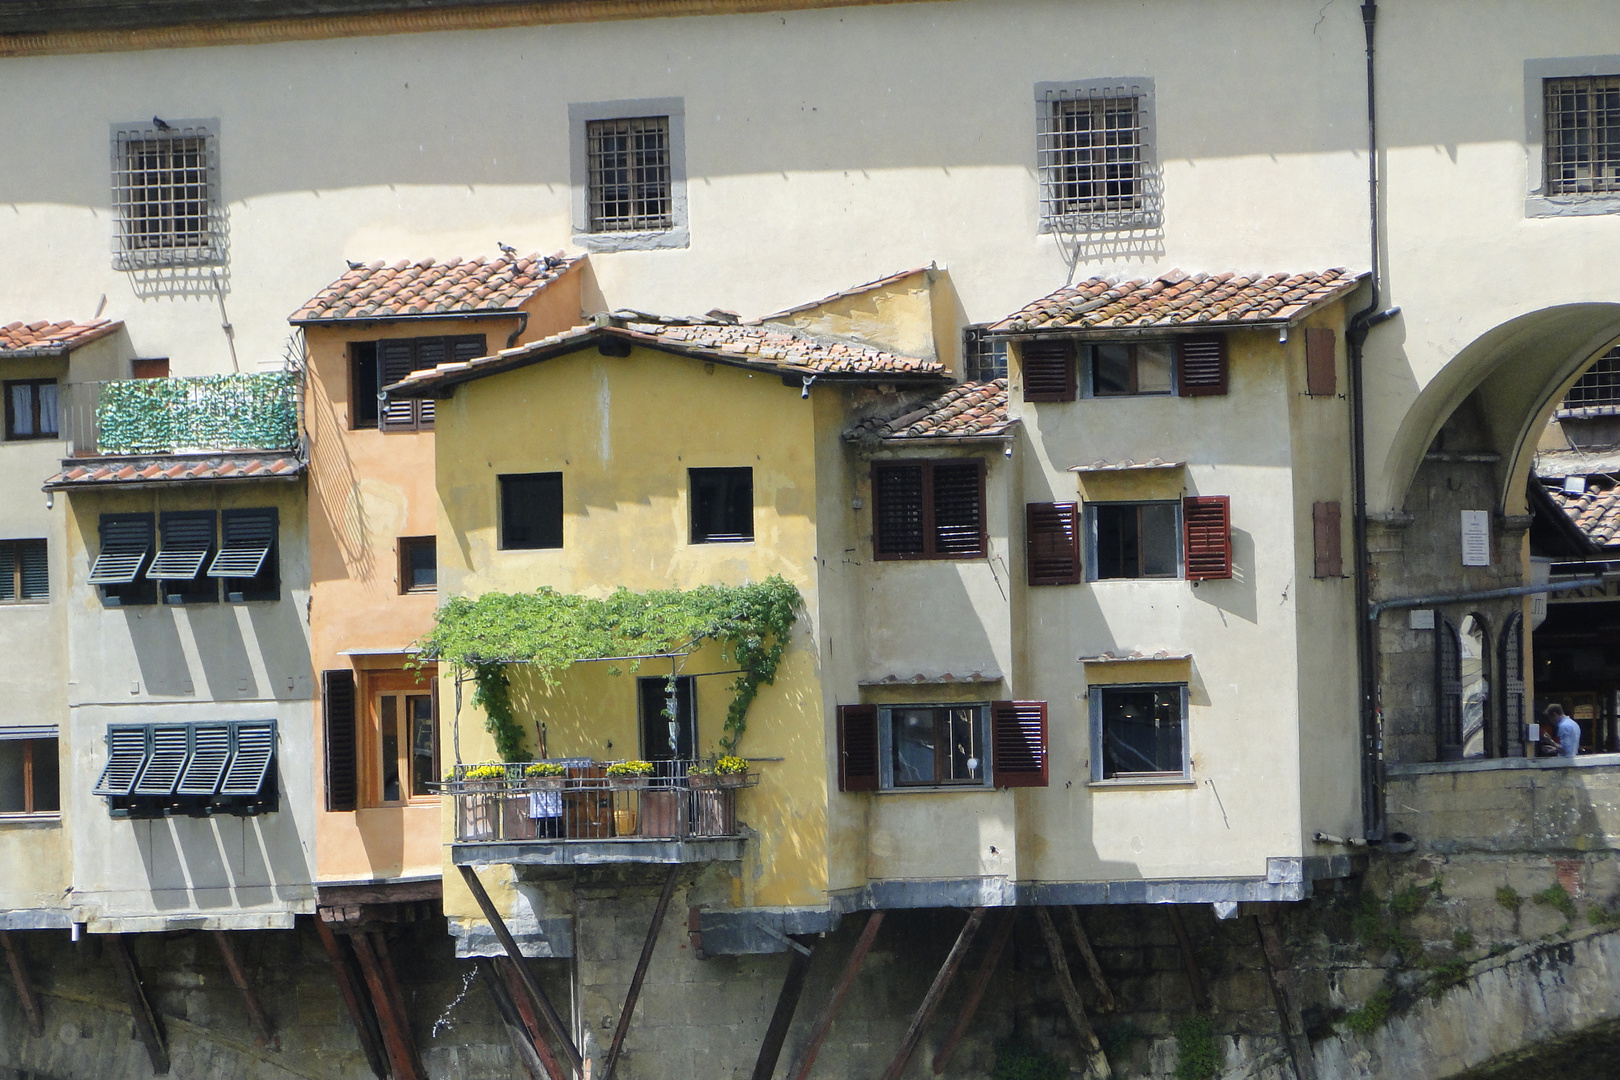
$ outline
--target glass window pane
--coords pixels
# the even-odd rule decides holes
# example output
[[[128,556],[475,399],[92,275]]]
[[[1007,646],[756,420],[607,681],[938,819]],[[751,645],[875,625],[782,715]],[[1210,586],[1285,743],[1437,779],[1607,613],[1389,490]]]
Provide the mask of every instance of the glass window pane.
[[[33,811],[39,813],[60,812],[59,751],[58,739],[39,739],[32,741],[32,769]]]
[[[1141,577],[1173,577],[1177,575],[1180,546],[1177,507],[1171,503],[1141,505]]]
[[[948,751],[945,761],[947,781],[970,783],[982,782],[983,777],[981,756],[979,720],[980,710],[976,707],[941,709],[944,732],[948,740]]]
[[[503,549],[530,549],[559,548],[563,546],[562,474],[558,472],[499,476],[502,519],[500,545]]]
[[[0,742],[0,813],[20,813],[26,811],[25,768],[25,740],[5,740]]]
[[[1140,567],[1138,553],[1138,507],[1134,504],[1119,505],[1099,504],[1092,509],[1096,529],[1097,573],[1098,579],[1131,578],[1139,576]]]
[[[1103,778],[1171,773],[1182,774],[1183,767],[1181,709],[1181,692],[1178,686],[1167,687],[1102,689]]]
[[[1133,392],[1131,348],[1127,345],[1108,345],[1093,346],[1092,354],[1093,393],[1100,396],[1129,394]]]
[[[426,796],[434,794],[428,785],[437,780],[437,767],[434,749],[434,734],[431,695],[409,695],[406,700],[411,732],[411,795],[416,796]]]
[[[26,384],[13,384],[10,388],[10,396],[11,428],[9,433],[12,438],[28,437],[35,434],[33,419],[33,386]]]
[[[935,709],[897,708],[891,711],[893,781],[896,786],[933,784],[937,782],[935,768]]]
[[[400,735],[399,730],[398,699],[392,695],[384,695],[379,700],[379,714],[381,734],[382,802],[399,802],[402,798],[400,767]]]
[[[1137,392],[1141,394],[1170,394],[1173,388],[1171,348],[1168,343],[1138,345],[1136,366],[1137,382]]]
[[[37,390],[38,400],[39,430],[41,434],[54,435],[58,432],[57,409],[57,385],[52,382],[38,385]]]
[[[1464,619],[1458,632],[1460,647],[1462,753],[1464,757],[1481,757],[1485,755],[1485,720],[1489,694],[1487,662],[1488,653],[1484,629],[1478,619],[1470,615]]]
[[[406,543],[408,590],[428,590],[436,587],[436,539],[431,537],[411,539]]]

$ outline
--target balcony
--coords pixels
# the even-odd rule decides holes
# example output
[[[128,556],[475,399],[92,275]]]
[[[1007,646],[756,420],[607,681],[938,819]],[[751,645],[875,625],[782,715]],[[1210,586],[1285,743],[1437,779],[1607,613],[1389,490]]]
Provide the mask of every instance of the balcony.
[[[568,769],[563,777],[537,778],[524,775],[529,763],[505,763],[503,778],[468,778],[472,765],[458,765],[441,789],[454,803],[455,836],[451,860],[456,864],[598,865],[616,863],[680,863],[740,860],[744,841],[735,816],[738,790],[757,784],[758,776],[710,777],[696,773],[697,761],[660,761],[654,776],[639,778],[607,777],[605,762],[569,758],[552,762]]]
[[[299,375],[295,372],[285,371],[181,378],[165,378],[76,383],[63,388],[61,407],[61,436],[70,442],[72,457],[188,455],[247,451],[296,452],[299,448]]]

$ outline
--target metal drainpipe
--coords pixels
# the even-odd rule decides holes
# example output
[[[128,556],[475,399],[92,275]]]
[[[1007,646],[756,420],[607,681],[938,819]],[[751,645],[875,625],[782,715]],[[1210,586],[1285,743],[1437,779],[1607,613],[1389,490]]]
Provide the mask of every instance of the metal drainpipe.
[[[1471,592],[1431,595],[1381,601],[1370,606],[1367,617],[1369,623],[1374,623],[1385,610],[1438,607],[1449,604],[1478,600],[1518,597],[1605,585],[1619,577],[1620,573],[1599,576],[1553,581],[1529,585]]]

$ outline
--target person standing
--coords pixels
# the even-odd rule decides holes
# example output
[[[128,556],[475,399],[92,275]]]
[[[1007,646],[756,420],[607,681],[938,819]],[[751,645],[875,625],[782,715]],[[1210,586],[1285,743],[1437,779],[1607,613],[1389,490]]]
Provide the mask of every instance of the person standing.
[[[1581,736],[1581,730],[1579,724],[1564,713],[1560,704],[1550,704],[1546,711],[1547,725],[1555,729],[1559,750],[1559,757],[1574,758],[1578,754]]]

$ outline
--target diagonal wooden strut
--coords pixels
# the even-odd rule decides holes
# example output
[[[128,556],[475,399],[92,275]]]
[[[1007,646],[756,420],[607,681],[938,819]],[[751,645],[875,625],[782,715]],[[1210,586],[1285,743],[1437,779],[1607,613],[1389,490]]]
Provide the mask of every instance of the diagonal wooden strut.
[[[808,941],[808,951],[790,950],[791,958],[776,1005],[761,1046],[752,1075],[752,1080],[771,1080],[777,1064],[805,983],[817,941],[813,936]],[[793,940],[804,946],[804,936],[794,936]]]
[[[0,946],[4,949],[15,986],[26,1015],[29,1034],[34,1037],[42,1037],[44,1032],[42,1010],[20,955],[15,946],[8,931],[0,930]]]
[[[515,962],[503,957],[495,960],[494,965],[497,970],[503,972],[514,1005],[528,1033],[535,1052],[551,1080],[567,1080],[567,1072],[557,1060],[545,1038],[540,1019],[527,995],[520,976],[515,969]]]
[[[875,910],[870,915],[839,980],[822,1012],[814,1024],[811,1037],[797,1066],[792,1073],[793,1080],[806,1080],[832,1024],[868,953],[884,918],[883,910]]]
[[[518,974],[530,999],[539,1009],[557,1044],[562,1050],[574,1072],[583,1076],[584,1070],[582,1057],[566,1026],[543,992],[506,925],[471,866],[459,866],[462,877]]]
[[[897,1080],[904,1071],[938,1005],[961,963],[986,913],[986,908],[978,907],[971,912],[906,1032],[899,1050],[882,1076],[882,1080]]]
[[[106,948],[118,970],[125,987],[136,1032],[146,1049],[155,1075],[168,1075],[170,1063],[166,1040],[166,1029],[162,1019],[153,1009],[145,992],[138,967],[123,934],[108,934],[106,938]]]
[[[1202,1014],[1208,1014],[1210,1005],[1207,990],[1188,935],[1183,918],[1177,906],[1173,904],[1168,906],[1171,924],[1179,945],[1183,965],[1196,1010]]]
[[[1281,939],[1276,927],[1274,911],[1268,907],[1254,918],[1262,949],[1262,959],[1271,988],[1281,1027],[1286,1040],[1297,1080],[1316,1080],[1314,1056],[1295,997],[1286,984],[1289,967]]]
[[[213,931],[212,935],[217,944],[230,975],[243,997],[257,1045],[280,1050],[280,1040],[275,1034],[248,977],[246,970],[227,931]]]
[[[486,957],[477,957],[476,963],[477,970],[495,1004],[514,1050],[529,1080],[548,1080],[549,1075],[538,1054],[531,1034],[522,1022],[515,1002],[503,977],[499,974],[493,961]]]
[[[1113,993],[1106,980],[1079,917],[1077,909],[1073,906],[1067,906],[1066,911],[1069,925],[1086,965],[1092,982],[1099,995],[1099,1012],[1114,1012],[1117,1006]]]
[[[426,1080],[404,1013],[391,986],[391,967],[386,972],[375,946],[381,935],[374,937],[362,932],[349,935],[364,976],[378,1019],[394,1080]]]
[[[1016,908],[1004,908],[986,954],[975,977],[956,1024],[947,1038],[933,1064],[933,1071],[936,1076],[943,1073],[974,1017],[1012,933],[1017,917]]]
[[[1061,996],[1087,1062],[1086,1076],[1091,1080],[1110,1080],[1111,1070],[1095,1033],[1091,1027],[1082,1002],[1072,980],[1062,942],[1047,907],[1040,906],[1035,908],[1037,920],[1051,960]]]
[[[669,869],[661,896],[657,904],[617,1026],[603,1067],[602,1080],[612,1080],[638,997],[675,888],[680,868],[679,864],[672,864]]]
[[[390,1073],[381,1041],[381,1034],[376,1016],[367,1007],[365,998],[356,983],[355,976],[348,958],[343,952],[336,936],[318,912],[315,919],[316,929],[333,969],[334,977],[355,1027],[357,1036],[372,1072],[380,1080],[389,1080]]]

